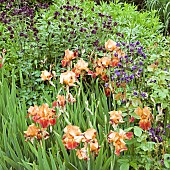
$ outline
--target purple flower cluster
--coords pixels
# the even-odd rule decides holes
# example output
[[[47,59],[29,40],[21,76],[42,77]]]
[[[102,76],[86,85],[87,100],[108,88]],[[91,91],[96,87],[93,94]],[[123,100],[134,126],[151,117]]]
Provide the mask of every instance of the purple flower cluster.
[[[163,142],[163,137],[166,136],[166,132],[164,128],[162,127],[164,126],[163,123],[159,123],[157,127],[156,128],[152,128],[149,130],[150,138],[153,142],[159,143]],[[170,129],[170,124],[165,127],[169,129]]]
[[[41,3],[31,4],[29,1],[21,0],[20,4],[18,5],[16,1],[12,0],[8,1],[9,0],[5,1],[1,0],[0,2],[2,5],[2,12],[0,12],[0,22],[7,26],[7,29],[9,33],[10,39],[13,39],[15,35],[15,27],[14,23],[19,22],[27,25],[25,30],[21,30],[21,31],[19,34],[19,36],[27,38],[30,30],[33,31],[33,35],[34,35],[36,40],[38,39],[37,35],[38,31],[35,27],[35,23],[34,19],[36,10],[40,9],[38,8],[42,8],[44,9],[49,7],[50,6],[46,3]],[[4,37],[1,39],[5,41],[7,39]],[[2,35],[4,34],[0,33],[2,37]],[[4,35],[6,34],[5,32]]]
[[[120,62],[116,68],[115,67],[113,72],[112,79],[112,80],[116,81],[118,85],[119,85],[124,82],[127,83],[131,83],[129,82],[135,81],[135,82],[141,77],[144,70],[144,60],[146,59],[146,56],[144,52],[143,51],[143,47],[141,46],[139,41],[134,42],[136,43],[132,43],[126,44],[125,42],[117,43],[117,47],[118,45],[124,52],[123,56],[119,56],[120,60]],[[148,94],[144,92],[136,93],[138,92],[134,92],[135,97],[136,96],[140,95],[143,98],[147,98]],[[116,53],[113,55],[116,57],[119,55]],[[143,57],[144,55],[145,57]]]
[[[86,46],[86,45],[91,48],[93,48],[97,51],[106,52],[104,45],[103,46],[104,42],[99,42],[100,36],[114,33],[113,32],[113,30],[118,24],[119,23],[113,21],[112,17],[106,14],[95,12],[94,8],[91,9],[96,17],[89,18],[85,13],[83,9],[75,5],[70,5],[69,1],[64,5],[58,7],[58,10],[54,12],[54,19],[59,20],[59,26],[58,24],[59,29],[65,29],[65,28],[70,31],[63,32],[63,38],[66,39],[68,38],[68,42],[73,44],[80,39],[81,39],[81,44],[83,44],[83,48],[87,47]],[[96,20],[100,21],[102,22],[96,22]]]

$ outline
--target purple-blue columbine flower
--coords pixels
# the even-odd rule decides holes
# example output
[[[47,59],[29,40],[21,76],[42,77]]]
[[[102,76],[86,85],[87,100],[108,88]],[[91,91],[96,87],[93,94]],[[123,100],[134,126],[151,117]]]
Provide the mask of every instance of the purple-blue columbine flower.
[[[135,76],[134,75],[133,73],[132,76],[131,74],[129,78],[132,80],[133,80]]]
[[[170,129],[170,125],[169,123],[166,127],[166,128]]]
[[[107,83],[106,82],[104,86],[107,87],[110,85]]]
[[[144,98],[147,98],[148,96],[148,94],[144,92],[141,92],[141,96]]]
[[[116,72],[116,75],[119,76],[122,74],[120,72]]]
[[[118,47],[120,47],[120,43],[119,42],[115,45]]]
[[[140,43],[140,41],[136,41],[136,45],[139,45]]]
[[[137,69],[137,66],[135,65],[131,67],[133,68],[132,69],[133,71]]]
[[[142,66],[143,64],[142,60],[141,62],[140,60],[139,65]]]
[[[122,45],[125,46],[127,44],[124,42],[122,42]]]
[[[137,96],[138,94],[135,90],[133,94],[135,96]]]
[[[139,68],[138,72],[140,73],[144,70],[142,68]]]
[[[111,76],[112,81],[113,81],[115,77],[113,76]]]

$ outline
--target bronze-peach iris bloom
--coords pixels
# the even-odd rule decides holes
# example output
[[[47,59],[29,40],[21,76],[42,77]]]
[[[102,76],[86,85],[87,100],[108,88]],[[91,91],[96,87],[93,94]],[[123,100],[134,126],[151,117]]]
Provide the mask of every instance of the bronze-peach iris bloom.
[[[57,97],[57,101],[54,101],[52,105],[53,107],[53,108],[57,106],[64,108],[66,104],[66,100],[64,95],[58,95]]]
[[[109,67],[111,63],[111,58],[109,57],[103,57],[97,60],[97,65],[100,67]]]
[[[122,115],[122,112],[120,111],[111,111],[109,112],[110,116],[110,122],[114,128],[116,128],[119,122],[120,123],[124,123]]]
[[[76,74],[72,71],[68,71],[70,70],[67,71],[63,73],[61,73],[60,78],[60,82],[61,84],[65,84],[69,86],[77,86],[74,84],[76,81]]]
[[[40,71],[42,72],[41,77],[42,80],[45,81],[47,80],[50,81],[52,77],[53,77],[51,73],[46,70],[44,71]]]
[[[109,143],[113,143],[113,144],[115,147],[115,153],[118,157],[120,155],[120,151],[121,152],[128,149],[126,146],[126,143],[124,141],[125,139],[129,139],[130,140],[132,138],[133,134],[132,132],[127,132],[129,133],[124,132],[121,128],[118,134],[118,132],[110,131],[109,135],[108,136],[108,141]]]
[[[88,160],[89,159],[88,155],[88,151],[86,147],[84,147],[82,148],[77,150],[76,154],[80,160],[85,159],[83,160]]]
[[[88,141],[92,140],[96,138],[96,130],[94,128],[90,128],[88,129],[83,133],[84,137],[82,141],[83,142],[90,142]]]
[[[80,77],[78,76],[80,75],[82,71],[84,71],[88,72],[89,71],[88,64],[89,63],[85,62],[81,57],[81,59],[77,61],[77,63],[73,69],[72,71],[76,74],[76,77]]]
[[[43,104],[43,105],[38,107],[38,106],[35,105],[34,108],[32,105],[28,110],[28,116],[32,116],[32,118],[35,122],[39,123],[42,127],[42,128],[46,128],[50,125],[54,125],[56,124],[56,120],[57,116],[56,117],[56,112],[53,108],[49,108],[48,104]]]
[[[106,43],[105,41],[105,48],[109,51],[113,51],[117,49],[117,45],[116,47],[117,43],[112,40],[109,39]]]
[[[25,135],[24,135],[26,138],[26,142],[28,139],[32,141],[30,142],[33,142],[34,137],[35,138],[39,140],[43,139],[41,138],[47,139],[49,137],[49,133],[47,132],[43,129],[42,130],[39,128],[34,125],[36,124],[32,124],[28,127],[27,131],[24,131]]]
[[[65,134],[63,136],[62,141],[64,145],[67,149],[75,149],[79,144],[82,140],[83,136],[80,134],[82,134],[79,127],[77,126],[69,125],[65,127],[64,130]]]
[[[145,106],[142,110],[139,106],[135,111],[135,113],[140,116],[139,126],[144,130],[148,130],[152,127],[151,126],[152,115],[148,107]]]
[[[62,61],[62,66],[64,67],[69,64],[71,60],[75,59],[78,55],[78,52],[74,52],[69,50],[68,48],[66,51],[65,49],[65,55],[63,60]]]

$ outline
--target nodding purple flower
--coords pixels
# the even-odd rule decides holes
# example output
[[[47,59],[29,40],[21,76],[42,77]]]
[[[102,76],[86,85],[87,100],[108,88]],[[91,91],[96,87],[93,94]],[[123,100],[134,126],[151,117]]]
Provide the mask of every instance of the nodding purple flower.
[[[118,57],[118,54],[116,53],[113,54],[115,55],[113,56]]]
[[[133,73],[129,78],[132,80],[133,80],[135,76],[134,75]]]
[[[159,143],[161,143],[163,141],[162,137],[157,135],[158,136],[156,136]]]
[[[140,60],[139,65],[142,66],[143,64],[142,60],[141,62]]]
[[[115,45],[118,47],[120,47],[120,43],[119,42]]]
[[[120,72],[116,72],[116,75],[119,76],[122,74]]]
[[[142,51],[141,48],[137,48],[137,53],[140,55],[142,55]]]
[[[117,26],[119,24],[116,22],[114,22],[114,26]]]
[[[126,100],[122,99],[124,100],[121,100],[121,102],[122,104],[126,103]]]
[[[8,30],[11,31],[12,29],[12,27],[10,26],[8,26]]]
[[[92,30],[91,32],[92,34],[96,34],[96,30]]]
[[[103,17],[104,17],[104,14],[100,13],[98,13],[98,16]]]
[[[146,59],[146,57],[145,53],[141,52],[143,53],[141,54],[144,59]]]
[[[130,46],[134,47],[135,45],[136,44],[130,43]]]
[[[115,77],[113,76],[111,76],[111,80],[113,81]]]
[[[123,76],[122,78],[120,78],[121,81],[125,81],[124,80]]]
[[[139,45],[140,43],[140,41],[136,41],[136,45]]]
[[[118,67],[121,67],[123,65],[120,63],[118,63]]]
[[[106,82],[104,86],[107,87],[110,85],[107,83]]]
[[[131,52],[133,52],[135,50],[131,48],[130,51]]]
[[[155,132],[154,128],[150,128],[149,131],[152,135],[153,136],[155,136]]]
[[[133,71],[137,69],[137,66],[135,65],[131,67],[133,68],[132,69]]]
[[[138,72],[140,73],[144,70],[142,68],[139,68]]]
[[[127,44],[124,42],[122,42],[122,45],[125,46]]]
[[[141,92],[141,96],[144,98],[147,98],[148,97],[147,93],[143,92]]]
[[[166,128],[170,129],[170,125],[169,123],[166,127]]]

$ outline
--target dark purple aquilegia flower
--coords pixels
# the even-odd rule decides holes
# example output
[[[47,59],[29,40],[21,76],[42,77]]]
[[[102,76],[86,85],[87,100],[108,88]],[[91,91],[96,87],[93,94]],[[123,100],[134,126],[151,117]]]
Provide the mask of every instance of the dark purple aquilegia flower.
[[[163,123],[159,123],[157,127],[155,128],[151,128],[149,131],[150,139],[154,142],[159,143],[163,142],[163,138],[166,137],[166,130],[165,132],[166,128],[169,129],[170,129],[170,124],[165,127],[167,128],[162,127],[164,126]]]

